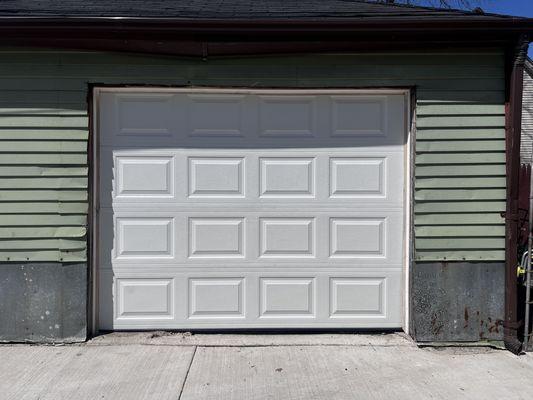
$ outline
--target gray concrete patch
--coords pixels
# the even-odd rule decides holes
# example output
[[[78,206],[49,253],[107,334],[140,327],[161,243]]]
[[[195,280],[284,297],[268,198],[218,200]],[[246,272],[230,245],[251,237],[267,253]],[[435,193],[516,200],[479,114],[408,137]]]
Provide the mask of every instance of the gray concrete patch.
[[[242,400],[259,399],[307,400],[314,399],[336,400],[369,399],[397,400],[430,399],[470,399],[499,400],[530,399],[533,392],[533,354],[517,357],[509,352],[482,347],[420,348],[400,334],[381,335],[325,334],[297,335],[232,335],[146,332],[142,333],[117,333],[101,336],[88,343],[58,346],[0,345],[0,400],[69,400],[110,399],[114,400],[163,399],[189,400],[218,399]]]
[[[484,349],[458,350],[425,350],[414,347],[323,347],[295,347],[248,348],[198,348],[180,400],[225,399],[329,399],[481,399],[530,399],[533,392],[533,357],[527,356],[519,358],[507,352]]]
[[[119,346],[9,346],[0,346],[0,399],[5,400],[79,400],[100,399],[123,400],[148,399],[177,399],[184,381],[194,351],[192,347]]]

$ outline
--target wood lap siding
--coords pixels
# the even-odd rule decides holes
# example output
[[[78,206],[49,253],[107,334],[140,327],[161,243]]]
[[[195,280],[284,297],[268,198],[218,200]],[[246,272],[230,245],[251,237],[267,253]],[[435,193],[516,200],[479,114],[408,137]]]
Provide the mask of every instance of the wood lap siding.
[[[429,92],[422,89],[418,92],[416,116],[415,194],[414,216],[416,253],[416,261],[448,261],[505,260],[504,223],[501,212],[505,211],[506,186],[505,173],[505,119],[504,94],[502,90],[492,90],[495,86],[503,84],[503,61],[501,57],[492,62],[492,66],[499,69],[496,77],[491,74],[495,71],[485,69],[486,61],[481,58],[478,73],[471,79],[487,79],[492,75],[494,83],[485,90],[472,90],[465,93],[455,82],[451,88],[457,90],[457,96],[450,95],[442,96],[442,92],[436,90]]]
[[[86,261],[87,165],[88,122],[86,98],[88,83],[171,85],[279,87],[416,87],[417,102],[414,207],[416,259],[425,261],[464,260],[504,260],[504,222],[500,215],[505,206],[504,91],[503,55],[498,53],[325,55],[277,57],[215,59],[207,61],[109,53],[4,50],[0,55],[0,261]]]

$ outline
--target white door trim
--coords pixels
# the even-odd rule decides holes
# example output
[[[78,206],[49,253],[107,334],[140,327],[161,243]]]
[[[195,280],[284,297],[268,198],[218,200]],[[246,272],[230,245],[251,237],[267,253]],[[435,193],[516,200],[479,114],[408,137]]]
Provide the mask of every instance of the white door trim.
[[[98,303],[99,299],[98,286],[98,261],[99,257],[98,248],[99,190],[100,167],[99,163],[100,131],[98,124],[99,104],[99,94],[107,92],[140,92],[167,91],[171,93],[205,93],[238,94],[270,94],[274,95],[291,94],[341,94],[374,95],[403,94],[405,98],[405,147],[404,151],[405,163],[404,211],[405,225],[403,241],[405,252],[403,269],[404,285],[401,293],[404,313],[402,327],[407,334],[410,330],[410,280],[412,257],[414,249],[412,226],[412,215],[413,193],[412,181],[414,172],[412,160],[414,141],[414,128],[411,123],[413,119],[411,112],[412,102],[410,89],[383,88],[373,89],[336,88],[332,89],[279,89],[239,88],[201,87],[178,88],[155,86],[145,87],[95,86],[90,88],[92,92],[92,111],[89,117],[92,123],[90,132],[92,143],[92,154],[90,154],[92,170],[92,191],[88,194],[93,206],[90,223],[91,240],[93,244],[89,260],[92,279],[90,286],[92,301],[89,306],[90,314],[88,318],[91,322],[91,335],[98,334]]]

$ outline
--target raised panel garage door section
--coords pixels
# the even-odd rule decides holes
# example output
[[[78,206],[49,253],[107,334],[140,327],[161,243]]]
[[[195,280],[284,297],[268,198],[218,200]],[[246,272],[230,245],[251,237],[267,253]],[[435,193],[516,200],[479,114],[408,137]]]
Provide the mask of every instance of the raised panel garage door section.
[[[402,327],[405,206],[405,178],[406,106],[404,93],[312,90],[104,89],[96,91],[99,169],[98,254],[99,329],[355,328],[393,328]]]

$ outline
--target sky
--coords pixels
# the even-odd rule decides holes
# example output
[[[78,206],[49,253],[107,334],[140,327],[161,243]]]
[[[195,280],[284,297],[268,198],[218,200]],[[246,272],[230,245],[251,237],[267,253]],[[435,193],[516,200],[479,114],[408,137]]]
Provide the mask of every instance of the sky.
[[[479,0],[479,4],[484,11],[511,15],[533,17],[533,0]]]
[[[480,6],[485,12],[490,12],[503,14],[520,16],[531,17],[533,18],[533,0],[479,0]],[[533,44],[530,44],[529,52],[529,56],[533,58]]]

